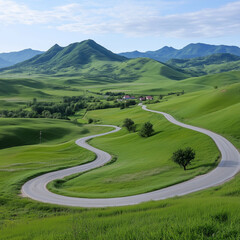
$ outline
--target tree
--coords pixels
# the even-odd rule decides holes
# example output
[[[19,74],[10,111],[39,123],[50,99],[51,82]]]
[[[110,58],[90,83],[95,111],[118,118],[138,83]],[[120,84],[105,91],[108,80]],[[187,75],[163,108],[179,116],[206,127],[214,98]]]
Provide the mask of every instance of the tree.
[[[148,137],[152,135],[154,131],[153,129],[153,125],[149,122],[148,122],[144,123],[144,124],[141,130],[140,131],[140,135],[143,137]]]
[[[89,118],[88,121],[89,124],[93,123],[93,119],[91,118]]]
[[[190,164],[191,164],[191,162],[195,157],[195,151],[190,147],[185,148],[187,149],[180,149],[174,152],[171,158],[174,162],[178,164],[184,168],[184,170],[186,170],[186,166]]]
[[[129,132],[134,131],[135,131],[136,127],[135,128],[135,124],[133,120],[129,118],[126,118],[123,123],[123,127],[126,127]]]
[[[36,105],[37,103],[37,98],[33,98],[33,105]]]

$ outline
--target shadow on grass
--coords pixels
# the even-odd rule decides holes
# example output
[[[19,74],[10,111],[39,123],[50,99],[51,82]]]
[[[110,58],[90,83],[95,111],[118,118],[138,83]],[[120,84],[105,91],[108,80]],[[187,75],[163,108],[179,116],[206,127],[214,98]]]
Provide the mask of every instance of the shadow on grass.
[[[202,167],[208,167],[213,168],[217,166],[217,164],[215,161],[214,163],[202,164],[198,166],[190,167],[189,167],[185,170],[192,170]]]
[[[154,136],[158,134],[164,132],[162,131],[156,131],[150,136]]]

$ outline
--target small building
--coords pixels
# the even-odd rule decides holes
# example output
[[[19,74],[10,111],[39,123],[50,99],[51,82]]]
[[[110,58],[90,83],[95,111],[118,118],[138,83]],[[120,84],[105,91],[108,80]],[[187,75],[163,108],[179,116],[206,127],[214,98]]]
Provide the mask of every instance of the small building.
[[[131,98],[129,95],[126,95],[122,97],[124,98],[122,99],[127,100]]]
[[[140,97],[139,100],[142,101],[146,101],[146,97]]]
[[[153,100],[153,97],[151,96],[146,96],[146,100]]]
[[[123,100],[131,100],[136,98],[133,96],[125,95],[124,97],[123,95]]]

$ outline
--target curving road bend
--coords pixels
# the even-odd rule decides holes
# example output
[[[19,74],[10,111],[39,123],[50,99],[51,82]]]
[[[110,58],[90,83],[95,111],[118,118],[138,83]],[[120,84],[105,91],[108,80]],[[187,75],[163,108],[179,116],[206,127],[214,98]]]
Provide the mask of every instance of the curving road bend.
[[[164,115],[167,120],[176,125],[196,131],[207,135],[213,139],[221,153],[222,158],[218,166],[212,171],[206,174],[197,177],[188,181],[184,182],[162,189],[137,195],[117,198],[95,199],[69,197],[55,194],[49,191],[46,187],[48,183],[54,180],[63,178],[73,174],[87,171],[102,166],[111,160],[110,154],[93,147],[86,143],[87,140],[119,131],[122,128],[110,125],[101,125],[103,126],[114,127],[115,129],[109,132],[105,133],[82,138],[76,141],[76,144],[89,150],[95,153],[97,157],[95,161],[82,165],[58,171],[48,173],[35,178],[25,183],[21,189],[23,196],[42,202],[68,206],[83,207],[101,207],[122,206],[138,204],[142,202],[146,202],[152,200],[160,200],[170,198],[176,196],[181,196],[221,184],[231,179],[240,169],[240,155],[238,151],[228,140],[221,136],[208,130],[182,123],[176,120],[170,115],[166,113],[148,109],[144,104],[141,109],[151,112]]]

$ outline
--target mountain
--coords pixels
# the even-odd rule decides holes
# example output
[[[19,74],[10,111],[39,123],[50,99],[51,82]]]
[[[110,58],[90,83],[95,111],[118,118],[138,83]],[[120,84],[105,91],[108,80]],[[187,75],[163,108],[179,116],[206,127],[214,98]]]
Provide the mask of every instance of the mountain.
[[[21,51],[16,52],[2,53],[0,53],[0,58],[7,62],[9,64],[6,66],[10,66],[15,64],[29,59],[35,56],[44,53],[41,51],[29,49],[26,49]],[[0,64],[0,67],[7,67],[5,66],[1,66]]]
[[[213,54],[209,56],[189,59],[172,59],[167,62],[168,65],[174,67],[178,69],[178,68],[197,76],[201,75],[212,74],[231,71],[234,70],[240,70],[240,56],[232,55],[234,54],[224,53],[216,53],[218,54]]]
[[[194,44],[192,43],[179,50],[175,49],[171,47],[164,47],[160,49],[155,51],[139,52],[138,51],[121,53],[118,55],[124,56],[129,58],[146,57],[151,58],[158,61],[165,62],[166,62],[171,59],[182,59],[191,58],[202,57],[218,53],[228,53],[240,56],[240,48],[235,46],[217,45],[212,45],[200,43]]]
[[[103,47],[98,44],[92,40],[87,40],[85,41],[71,44],[66,47],[61,47],[56,44],[46,52],[9,68],[10,69],[28,70],[49,71],[55,72],[70,68],[80,68],[95,61],[117,61],[121,62],[127,60],[125,57],[115,54]]]
[[[0,68],[2,68],[7,67],[12,65],[13,64],[1,58],[0,59]]]
[[[118,55],[124,56],[128,58],[132,58],[147,57],[158,61],[165,62],[170,59],[178,52],[178,50],[171,47],[168,47],[166,46],[156,51],[152,51],[142,52],[137,51],[121,53]]]
[[[96,83],[133,82],[143,78],[152,78],[157,81],[162,79],[181,80],[191,76],[182,72],[157,61],[147,58],[128,59],[112,52],[103,47],[92,40],[86,40],[86,41],[70,44],[69,46],[63,47],[56,44],[46,52],[30,59],[10,67],[6,68],[0,70],[4,74],[11,74],[15,73],[19,76],[22,72],[23,75],[46,74],[49,76],[60,77],[64,76],[77,78],[74,80],[70,79],[66,84],[82,84],[90,81]]]

